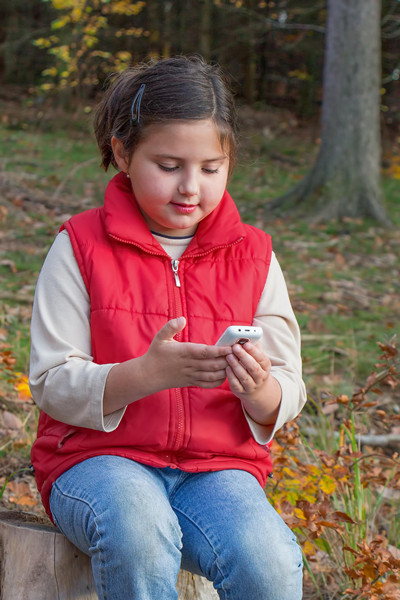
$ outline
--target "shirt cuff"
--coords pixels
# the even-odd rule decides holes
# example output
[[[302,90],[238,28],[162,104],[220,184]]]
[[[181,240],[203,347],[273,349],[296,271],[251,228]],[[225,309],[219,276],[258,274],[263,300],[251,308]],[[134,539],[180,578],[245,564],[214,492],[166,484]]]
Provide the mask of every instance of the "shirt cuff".
[[[251,431],[256,442],[261,445],[267,445],[273,438],[274,433],[277,429],[277,423],[280,421],[279,416],[282,410],[283,397],[283,393],[282,386],[279,380],[274,376],[278,382],[281,387],[281,401],[277,418],[275,424],[265,425],[260,424],[253,420],[247,412],[242,404],[243,411]]]
[[[277,418],[274,424],[268,425],[262,425],[254,421],[246,411],[242,405],[243,411],[253,436],[256,442],[261,445],[265,445],[271,442],[276,432],[286,423],[295,418],[298,413],[299,395],[299,389],[297,384],[291,380],[281,372],[274,372],[270,372],[280,385],[282,393],[281,401]]]
[[[114,431],[119,425],[123,417],[126,410],[127,406],[124,407],[106,415],[104,415],[103,401],[106,381],[110,370],[116,363],[112,364],[108,364],[109,368],[103,381],[103,386],[101,394],[101,430],[108,433]]]
[[[121,421],[126,410],[126,407],[118,410],[103,417],[102,422],[103,427],[103,431],[107,432],[111,432],[115,430],[119,425]]]
[[[273,437],[274,425],[262,425],[257,423],[251,418],[242,405],[243,411],[249,426],[252,434],[256,442],[261,445],[266,445],[271,441]]]

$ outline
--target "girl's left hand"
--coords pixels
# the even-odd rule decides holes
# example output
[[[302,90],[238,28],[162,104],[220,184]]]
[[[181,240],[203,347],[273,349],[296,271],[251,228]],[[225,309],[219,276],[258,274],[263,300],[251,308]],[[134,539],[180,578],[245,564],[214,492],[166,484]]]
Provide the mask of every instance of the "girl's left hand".
[[[264,385],[270,374],[271,363],[269,359],[262,350],[262,349],[250,342],[246,342],[244,345],[236,344],[232,347],[232,353],[226,357],[229,366],[227,369],[227,377],[232,392],[240,398],[256,392]]]
[[[281,392],[280,385],[270,373],[271,367],[271,361],[260,347],[247,341],[244,345],[236,344],[232,347],[232,353],[225,357],[228,363],[226,371],[231,391],[241,400],[246,410],[255,421],[262,424],[271,424],[275,422],[281,399]]]

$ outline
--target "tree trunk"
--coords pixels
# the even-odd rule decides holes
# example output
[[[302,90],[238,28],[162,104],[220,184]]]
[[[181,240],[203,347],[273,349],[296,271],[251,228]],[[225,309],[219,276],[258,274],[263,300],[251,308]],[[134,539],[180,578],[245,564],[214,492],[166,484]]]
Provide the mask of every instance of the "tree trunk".
[[[199,7],[200,13],[199,47],[200,53],[206,61],[210,61],[211,51],[211,24],[212,2],[211,0],[202,0]]]
[[[0,511],[0,600],[97,600],[97,595],[94,586],[89,558],[69,542],[56,528],[33,515],[14,511]],[[182,570],[179,574],[177,586],[180,600],[216,600],[218,596],[211,583],[202,577],[196,576]]]
[[[161,11],[158,0],[147,0],[145,8],[146,22],[146,26],[149,32],[148,45],[147,53],[149,57],[158,60],[162,54],[161,49],[161,40],[160,42],[161,35],[160,31],[161,31],[160,15]]]
[[[173,1],[169,0],[165,0],[162,4],[163,16],[163,27],[162,32],[163,48],[163,52],[162,54],[163,58],[170,58],[171,54],[172,24],[171,24]]]
[[[255,99],[256,79],[256,65],[257,61],[256,48],[256,30],[253,21],[256,16],[256,4],[255,0],[247,0],[248,15],[246,15],[247,27],[249,34],[244,44],[244,58],[243,62],[244,70],[244,89],[243,91],[247,104],[251,105],[254,104]]]
[[[346,218],[369,217],[388,225],[388,219],[383,208],[380,175],[381,160],[380,115],[381,63],[380,40],[380,0],[328,0],[328,10],[323,90],[321,146],[314,167],[300,184],[283,196],[275,200],[267,207],[282,209],[284,213],[289,210],[310,215],[312,220],[323,221]]]

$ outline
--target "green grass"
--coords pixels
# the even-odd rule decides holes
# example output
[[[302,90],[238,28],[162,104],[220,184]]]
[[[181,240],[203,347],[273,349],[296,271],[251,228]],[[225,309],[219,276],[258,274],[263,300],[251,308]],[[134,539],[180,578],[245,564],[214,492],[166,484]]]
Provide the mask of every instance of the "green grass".
[[[82,132],[66,128],[59,130],[47,132],[41,132],[25,130],[12,130],[5,128],[1,128],[0,135],[1,144],[0,149],[0,163],[5,171],[12,172],[23,172],[32,178],[35,186],[50,193],[50,197],[62,183],[68,193],[79,195],[85,194],[85,184],[92,182],[104,184],[108,180],[108,176],[102,172],[99,166],[100,160],[93,135],[89,133],[87,123],[82,128]]]
[[[383,185],[386,206],[394,225],[392,230],[385,231],[371,221],[350,221],[312,226],[305,220],[278,219],[264,210],[266,202],[288,190],[300,180],[312,165],[317,151],[316,145],[306,136],[284,136],[267,139],[257,132],[244,138],[244,146],[229,187],[244,220],[263,228],[272,234],[274,247],[286,277],[293,305],[303,333],[303,353],[305,377],[311,391],[317,393],[323,388],[340,392],[348,384],[358,385],[369,373],[376,359],[377,342],[386,340],[399,331],[399,236],[400,214],[398,200],[400,183],[398,179],[384,178]],[[7,173],[24,173],[31,188],[45,195],[48,206],[54,203],[55,212],[62,212],[59,203],[65,204],[65,211],[77,212],[88,207],[88,203],[100,203],[105,185],[110,176],[100,170],[95,142],[86,120],[80,125],[75,122],[60,129],[54,125],[43,132],[25,124],[21,129],[0,127],[0,162]],[[19,222],[15,215],[9,215],[2,226],[13,230],[15,241],[20,242],[21,247],[3,251],[0,276],[5,296],[2,319],[7,329],[11,345],[16,347],[16,339],[28,337],[28,319],[24,316],[7,314],[7,307],[26,306],[46,252],[58,228],[55,218],[48,211],[44,214],[27,213],[28,222]],[[23,357],[20,366],[26,366],[26,350],[21,348]]]
[[[94,138],[90,131],[88,120],[78,122],[64,114],[59,121],[55,120],[42,131],[36,125],[19,120],[10,127],[0,126],[0,166],[5,184],[5,201],[0,199],[0,205],[5,205],[6,214],[0,214],[0,230],[4,236],[0,242],[0,283],[1,287],[0,302],[0,327],[7,332],[1,335],[14,353],[17,360],[15,369],[26,373],[28,369],[29,354],[30,314],[35,284],[43,261],[62,220],[63,213],[70,214],[83,210],[91,205],[101,203],[105,185],[109,178],[99,167],[100,160]],[[20,197],[34,200],[27,209],[17,209]]]

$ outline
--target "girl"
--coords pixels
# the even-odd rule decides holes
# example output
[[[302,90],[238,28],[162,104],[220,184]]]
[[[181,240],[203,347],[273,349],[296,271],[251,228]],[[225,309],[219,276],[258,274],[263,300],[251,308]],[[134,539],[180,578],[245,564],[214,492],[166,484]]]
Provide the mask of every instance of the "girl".
[[[60,530],[90,558],[99,599],[176,600],[176,580],[180,567],[211,579],[222,600],[299,600],[302,595],[302,555],[293,535],[265,498],[263,487],[272,469],[268,445],[275,431],[298,414],[305,401],[299,349],[299,333],[282,275],[267,234],[243,223],[225,187],[236,155],[236,124],[233,100],[218,69],[197,58],[178,57],[131,69],[116,77],[96,112],[95,131],[105,170],[112,164],[119,172],[107,186],[104,205],[72,217],[62,228],[46,259],[38,281],[33,311],[30,383],[33,395],[41,411],[37,438],[32,450],[32,461],[45,508]],[[228,325],[255,324],[265,332],[261,344],[214,345]]]

